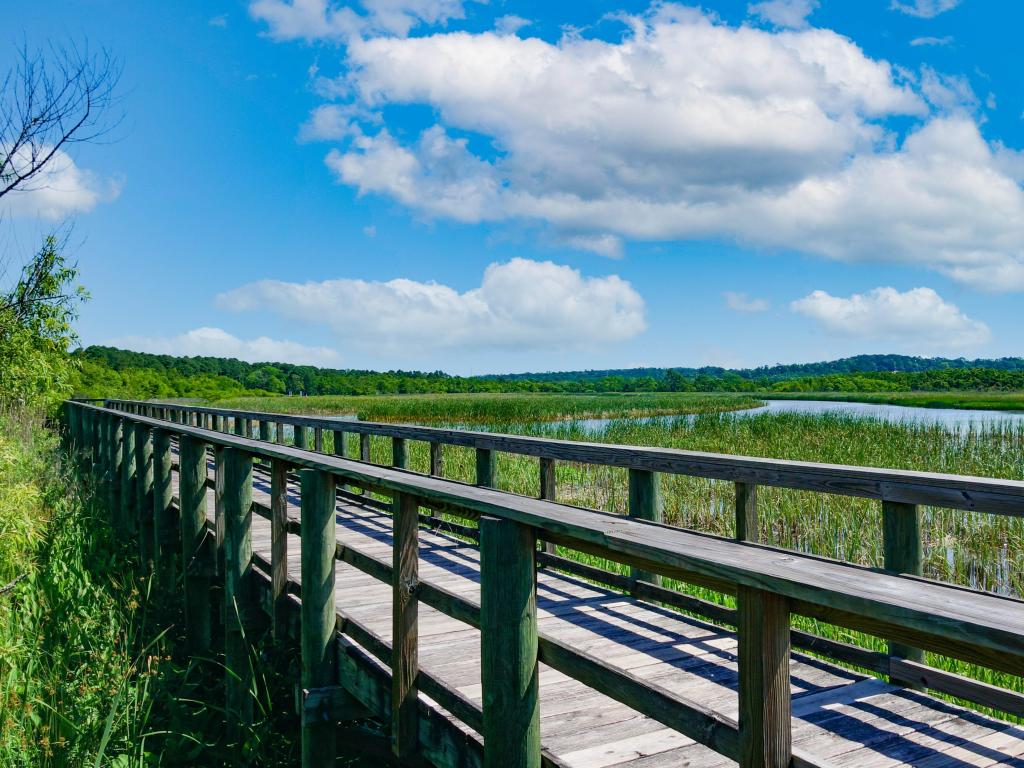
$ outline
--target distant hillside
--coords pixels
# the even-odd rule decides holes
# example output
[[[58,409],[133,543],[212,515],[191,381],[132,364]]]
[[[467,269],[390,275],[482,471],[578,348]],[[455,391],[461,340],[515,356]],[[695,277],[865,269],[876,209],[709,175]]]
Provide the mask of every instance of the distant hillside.
[[[459,377],[442,372],[345,370],[271,362],[249,363],[232,358],[155,355],[93,345],[74,354],[80,365],[76,390],[78,395],[147,398],[193,397],[215,399],[247,393],[330,395],[501,392],[609,392],[702,391],[741,392],[767,391],[786,392],[871,392],[981,390],[1024,390],[1024,358],[1005,358],[998,360],[973,360],[880,355],[867,355],[826,362],[732,370],[718,367],[690,368],[645,368]]]

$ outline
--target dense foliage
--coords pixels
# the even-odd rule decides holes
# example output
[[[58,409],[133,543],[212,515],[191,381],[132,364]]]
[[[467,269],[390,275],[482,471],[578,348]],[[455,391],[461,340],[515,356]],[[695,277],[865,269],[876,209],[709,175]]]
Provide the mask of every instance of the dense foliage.
[[[651,369],[553,374],[537,374],[537,378],[488,376],[463,377],[437,372],[342,370],[278,363],[248,363],[231,358],[155,355],[93,345],[74,354],[81,367],[75,382],[76,393],[96,397],[224,399],[247,394],[339,395],[454,394],[513,392],[584,393],[623,392],[780,392],[1024,391],[1024,358],[976,361],[914,358],[888,355],[864,356],[824,363],[733,371],[717,368],[695,369]]]
[[[69,347],[77,339],[71,325],[77,314],[77,303],[86,296],[81,287],[74,287],[78,269],[66,263],[57,239],[52,236],[46,239],[43,246],[23,268],[17,281],[6,293],[0,295],[0,401],[9,405],[48,407],[71,393],[73,362],[68,353]]]

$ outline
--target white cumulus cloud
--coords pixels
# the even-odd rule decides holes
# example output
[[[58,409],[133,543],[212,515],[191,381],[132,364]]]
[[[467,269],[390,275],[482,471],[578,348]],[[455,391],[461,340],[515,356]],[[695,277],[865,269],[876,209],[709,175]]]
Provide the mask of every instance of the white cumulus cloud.
[[[990,330],[984,323],[968,317],[956,306],[946,301],[931,288],[921,287],[902,292],[890,287],[880,287],[864,294],[854,294],[847,298],[834,296],[820,289],[791,303],[791,310],[815,320],[827,333],[864,340],[894,342],[950,350],[976,347],[990,340]]]
[[[443,348],[468,349],[495,348],[526,349],[555,349],[596,346],[631,338],[645,329],[645,302],[629,283],[616,276],[588,277],[567,266],[518,258],[505,263],[493,263],[485,270],[480,286],[461,293],[446,285],[402,279],[383,282],[346,279],[301,283],[266,280],[247,284],[217,296],[220,307],[235,311],[269,311],[310,325],[327,325],[336,335],[362,347],[376,350],[413,352]]]
[[[5,195],[0,204],[0,212],[4,211],[15,217],[32,217],[54,220],[60,219],[72,214],[91,211],[98,203],[116,198],[120,192],[121,182],[113,179],[102,179],[90,171],[80,168],[64,150],[57,150],[43,169],[14,191]],[[28,149],[22,149],[11,158],[11,167],[15,173],[24,173],[29,167]],[[40,154],[45,154],[50,149],[43,147]],[[6,156],[6,151],[0,149],[0,156]]]
[[[265,336],[249,339],[241,339],[219,328],[211,327],[200,327],[172,337],[125,336],[107,341],[107,345],[143,352],[183,356],[213,356],[234,358],[249,362],[277,362],[323,366],[336,366],[340,361],[338,353],[331,348],[305,345],[293,341],[273,339]]]

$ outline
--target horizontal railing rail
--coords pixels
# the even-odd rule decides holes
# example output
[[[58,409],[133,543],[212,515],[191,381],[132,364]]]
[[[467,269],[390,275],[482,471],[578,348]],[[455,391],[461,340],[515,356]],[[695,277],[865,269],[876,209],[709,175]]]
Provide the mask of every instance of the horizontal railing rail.
[[[341,631],[378,658],[389,654],[392,746],[397,757],[409,757],[425,734],[417,685],[440,703],[483,734],[483,750],[499,756],[493,765],[539,765],[544,756],[539,743],[537,682],[530,672],[540,661],[746,765],[816,764],[812,756],[792,755],[789,694],[790,614],[798,614],[889,639],[891,666],[902,664],[903,679],[964,691],[966,679],[926,667],[902,649],[926,650],[1015,675],[1024,675],[1024,612],[1019,601],[922,579],[670,527],[653,521],[582,509],[408,471],[403,466],[409,432],[393,433],[395,468],[270,442],[268,427],[255,440],[248,419],[279,423],[277,414],[235,415],[237,435],[205,427],[216,414],[202,409],[113,401],[114,409],[69,402],[67,416],[72,445],[108,492],[112,509],[121,509],[128,528],[139,532],[141,560],[167,581],[173,571],[171,513],[172,435],[178,439],[180,539],[184,570],[206,540],[207,448],[213,448],[217,510],[212,532],[215,554],[205,556],[225,581],[225,599],[243,609],[252,600],[250,522],[253,511],[271,520],[270,610],[277,626],[287,622],[279,613],[296,590],[287,583],[287,533],[301,536],[303,685],[312,700],[338,711],[344,697],[370,697],[351,680],[344,695],[321,693],[338,683],[331,651],[335,644],[334,563],[339,559],[393,586],[393,639],[388,649],[350,621],[340,620]],[[736,626],[739,643],[739,719],[738,723],[537,632],[534,570],[539,560],[567,570],[582,566],[536,549],[539,538],[632,567],[654,599],[672,592],[657,585],[659,575],[737,596],[737,609],[718,618]],[[484,704],[480,713],[452,692],[434,696],[444,685],[418,669],[416,604],[421,601],[481,630]],[[423,505],[475,522],[481,555],[481,601],[477,605],[418,579],[417,539]],[[336,542],[335,499],[340,484],[392,497],[395,555],[390,566]],[[321,717],[303,721],[304,764],[329,765],[333,743]],[[245,667],[245,625],[228,623],[227,666]],[[301,476],[301,521],[288,520],[285,506],[290,470]],[[252,502],[254,458],[270,476],[270,508]],[[244,721],[244,674],[228,684],[228,712]],[[1019,706],[1014,693],[988,686],[988,705]],[[202,581],[185,580],[186,603],[202,605]],[[631,481],[631,497],[644,497],[649,485]],[[958,478],[976,488],[986,485],[981,478]],[[204,426],[188,425],[185,412],[203,420]],[[487,475],[488,457],[477,465]],[[748,510],[753,498],[739,496]]]

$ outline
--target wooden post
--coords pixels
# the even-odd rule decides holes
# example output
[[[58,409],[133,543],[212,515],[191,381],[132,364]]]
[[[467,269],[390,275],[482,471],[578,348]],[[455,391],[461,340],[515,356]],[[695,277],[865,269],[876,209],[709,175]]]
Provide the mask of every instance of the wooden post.
[[[331,686],[336,683],[336,664],[333,640],[336,622],[335,593],[335,555],[336,549],[335,480],[332,475],[316,470],[301,470],[301,575],[302,591],[301,614],[301,635],[302,687],[306,690]],[[301,743],[303,768],[319,768],[334,765],[337,757],[335,739],[336,724],[329,720],[315,722],[303,716]]]
[[[478,448],[476,451],[476,485],[484,487],[494,487],[496,482],[496,476],[495,457],[492,450]]]
[[[239,436],[247,437],[251,437],[251,433],[249,419],[236,416],[234,419],[234,433]]]
[[[108,416],[109,428],[109,448],[110,456],[108,494],[108,512],[115,525],[116,529],[120,530],[125,524],[121,496],[124,429],[120,418],[112,414]]]
[[[532,529],[516,522],[484,516],[480,521],[481,616],[481,669],[483,696],[484,765],[488,768],[539,768],[541,761],[539,718],[538,648],[535,569],[535,536]]]
[[[216,431],[225,431],[224,423],[224,419],[222,415],[218,414],[213,414],[213,429]]]
[[[323,452],[323,431],[321,427],[314,427],[314,450],[317,452]]]
[[[283,422],[276,422],[275,441],[279,444],[285,444],[285,426]]]
[[[163,429],[155,429],[153,433],[153,462],[154,482],[153,486],[154,548],[154,558],[156,565],[158,582],[165,589],[173,588],[175,577],[179,535],[177,529],[177,513],[172,504],[172,476],[171,433]]]
[[[271,438],[270,425],[269,421],[262,419],[259,422],[259,439],[265,442],[269,442]]]
[[[371,455],[370,448],[370,435],[367,433],[361,433],[359,436],[360,460],[369,463]]]
[[[904,503],[882,501],[883,525],[884,568],[894,573],[901,573],[919,576],[923,576],[923,545],[920,526],[920,512],[917,505]],[[925,655],[923,650],[900,643],[889,641],[888,648],[890,657],[901,658],[924,664]],[[923,691],[923,687],[919,682],[903,680],[891,677],[891,682],[905,685]]]
[[[211,642],[209,578],[211,565],[208,561],[212,549],[206,535],[207,480],[206,445],[195,438],[184,435],[179,438],[179,480],[181,552],[184,587],[186,624],[189,647],[193,653],[209,652]]]
[[[152,431],[144,424],[136,424],[137,495],[136,500],[136,509],[138,516],[138,534],[141,565],[144,574],[148,575],[153,573],[155,533],[153,513],[154,509],[154,495],[153,438]]]
[[[736,537],[737,541],[760,542],[760,537],[756,498],[757,485],[743,482],[735,482],[735,517]]]
[[[253,698],[250,692],[252,680],[252,667],[247,636],[252,624],[254,605],[254,586],[252,582],[252,550],[251,535],[253,462],[250,455],[237,448],[223,448],[222,455],[224,466],[224,492],[223,496],[225,527],[224,557],[225,561],[224,599],[225,603],[225,679],[227,726],[239,736],[243,727],[252,723],[253,711]]]
[[[107,464],[107,433],[104,413],[97,411],[92,411],[95,427],[95,443],[93,477],[97,500],[101,503],[106,502],[108,473]]]
[[[408,459],[407,454],[406,440],[404,438],[394,437],[392,440],[392,466],[403,469],[407,468]]]
[[[658,523],[662,522],[662,506],[659,477],[657,473],[645,470],[630,469],[628,473],[628,494],[629,516],[637,519],[650,521]],[[652,583],[660,585],[661,579],[659,575],[645,570],[632,567],[631,571],[633,579]]]
[[[416,754],[418,738],[418,695],[415,681],[418,673],[418,601],[416,595],[418,584],[418,500],[408,493],[396,494],[394,509],[393,586],[391,748],[396,757],[403,758]]]
[[[437,477],[444,477],[443,443],[437,442],[430,442],[429,446],[430,456],[430,475]]]
[[[539,460],[540,498],[546,500],[555,501],[557,496],[556,476],[555,469],[556,465],[554,459],[542,457]],[[545,552],[552,555],[557,554],[557,548],[555,544],[549,541],[543,541],[543,548]]]
[[[293,425],[294,439],[294,445],[296,448],[305,449],[307,448],[307,428],[303,425],[295,424]]]
[[[138,483],[136,469],[136,430],[134,424],[125,420],[122,424],[122,462],[120,482],[121,512],[122,519],[126,534],[131,535],[137,533],[137,487]]]
[[[287,574],[287,478],[288,466],[282,461],[274,459],[271,463],[271,582],[272,608],[272,629],[274,640],[281,641],[286,638],[287,630],[288,606],[286,590]]]
[[[739,691],[740,763],[741,768],[789,768],[792,756],[790,676],[790,633],[788,600],[784,596],[740,585],[737,595]]]
[[[341,430],[334,430],[332,434],[333,450],[334,455],[341,457],[345,457],[345,433]]]

